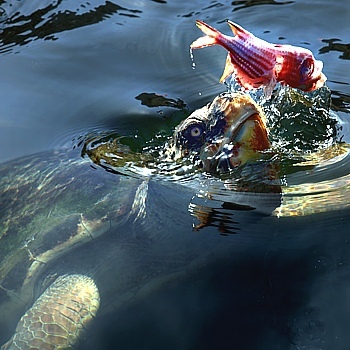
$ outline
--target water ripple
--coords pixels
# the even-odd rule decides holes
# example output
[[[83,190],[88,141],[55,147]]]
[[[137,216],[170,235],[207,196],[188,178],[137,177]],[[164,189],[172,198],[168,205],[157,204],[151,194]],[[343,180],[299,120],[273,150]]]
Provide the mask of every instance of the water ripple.
[[[40,39],[49,40],[57,40],[57,34],[61,32],[72,30],[98,23],[116,14],[129,17],[138,17],[142,11],[135,9],[128,9],[107,0],[104,4],[93,7],[88,2],[73,10],[62,7],[67,5],[63,0],[59,0],[41,8],[34,8],[29,14],[25,14],[26,10],[23,5],[18,7],[14,13],[13,8],[9,7],[6,11],[4,4],[2,7],[4,19],[0,23],[1,27],[0,38],[0,53],[8,52],[13,50],[14,46],[20,46],[25,45],[34,40]]]
[[[266,0],[262,0],[258,1],[254,0],[236,0],[238,1],[233,1],[232,4],[234,7],[233,12],[236,11],[243,9],[248,8],[259,5],[288,5],[293,3],[296,1],[284,1]]]
[[[349,60],[350,58],[350,43],[347,44],[341,43],[342,39],[333,38],[331,39],[323,39],[322,42],[328,44],[319,49],[319,54],[324,54],[333,51],[339,52],[343,53],[338,57],[342,59]]]

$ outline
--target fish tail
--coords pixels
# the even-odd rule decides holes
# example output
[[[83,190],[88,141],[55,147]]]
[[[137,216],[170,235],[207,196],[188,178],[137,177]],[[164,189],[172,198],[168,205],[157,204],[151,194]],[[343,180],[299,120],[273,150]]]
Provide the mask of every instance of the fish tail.
[[[233,22],[229,20],[227,20],[227,22],[231,29],[234,35],[238,35],[242,34],[249,35],[251,36],[252,34],[236,23]]]
[[[190,45],[191,49],[203,48],[204,47],[215,45],[220,43],[220,39],[223,35],[217,30],[204,22],[200,20],[196,20],[196,24],[197,26],[206,36],[201,37],[196,40]]]

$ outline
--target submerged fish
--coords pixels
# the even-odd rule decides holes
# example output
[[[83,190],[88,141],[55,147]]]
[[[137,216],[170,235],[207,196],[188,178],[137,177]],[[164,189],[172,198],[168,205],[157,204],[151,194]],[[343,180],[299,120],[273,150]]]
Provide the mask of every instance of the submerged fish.
[[[227,21],[235,36],[233,37],[225,35],[202,21],[197,20],[196,24],[206,35],[195,40],[191,45],[191,49],[195,49],[213,45],[220,45],[225,48],[228,52],[225,68],[222,76],[219,82],[222,82],[232,74],[235,74],[236,79],[243,88],[248,89],[258,88],[263,86],[269,95],[277,82],[295,88],[305,91],[312,91],[322,87],[327,78],[322,72],[323,65],[322,61],[316,60],[310,50],[295,46],[269,43],[256,37],[242,27],[231,21]]]

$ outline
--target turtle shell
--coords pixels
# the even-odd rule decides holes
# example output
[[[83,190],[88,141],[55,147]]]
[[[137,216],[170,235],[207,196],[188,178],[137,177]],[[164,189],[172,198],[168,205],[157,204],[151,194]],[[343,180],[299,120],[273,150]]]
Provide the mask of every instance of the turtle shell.
[[[1,205],[0,224],[0,325],[3,330],[10,326],[33,300],[48,285],[38,286],[37,281],[42,272],[55,261],[68,253],[73,252],[85,244],[97,239],[113,228],[123,224],[131,216],[137,212],[139,202],[135,201],[139,192],[138,188],[143,181],[122,177],[114,176],[100,169],[94,169],[83,159],[68,153],[58,152],[37,155],[17,160],[1,165],[0,170]]]

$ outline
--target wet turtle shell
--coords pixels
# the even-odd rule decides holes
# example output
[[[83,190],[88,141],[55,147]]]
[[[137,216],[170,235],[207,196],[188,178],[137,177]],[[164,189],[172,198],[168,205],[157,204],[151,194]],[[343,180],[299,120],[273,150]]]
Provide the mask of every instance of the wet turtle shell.
[[[1,208],[0,253],[0,323],[3,330],[25,309],[35,295],[35,287],[39,276],[50,264],[71,251],[75,251],[81,246],[103,235],[113,227],[122,225],[130,216],[140,214],[138,201],[141,195],[142,181],[131,180],[125,177],[115,178],[101,172],[96,172],[81,158],[70,158],[63,152],[55,154],[39,155],[5,164],[0,167]],[[95,305],[86,320],[82,320],[79,331],[70,332],[69,343],[73,344],[83,328],[98,308],[98,294],[91,279],[85,277],[73,279],[79,291],[80,285],[91,289],[90,302]],[[50,342],[61,344],[62,336],[57,328],[58,335],[56,340],[54,330],[48,331]],[[32,323],[39,333],[34,344],[44,342],[45,338],[38,323]],[[25,334],[23,339],[18,340],[14,339],[14,343],[10,348],[25,348]],[[61,279],[56,285],[70,285],[70,283]],[[38,300],[35,307],[43,311],[47,306],[38,308]],[[47,314],[42,321],[46,325],[55,322],[44,321]],[[30,327],[24,322],[23,327],[29,331]],[[87,304],[83,297],[79,305]],[[45,348],[42,343],[38,348]],[[27,347],[35,346],[28,343]]]

